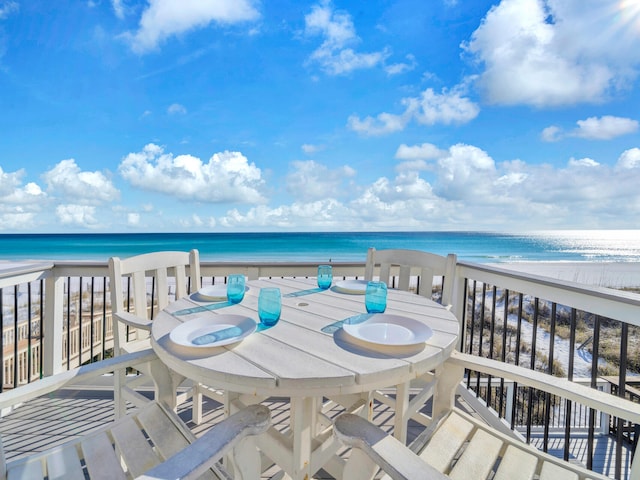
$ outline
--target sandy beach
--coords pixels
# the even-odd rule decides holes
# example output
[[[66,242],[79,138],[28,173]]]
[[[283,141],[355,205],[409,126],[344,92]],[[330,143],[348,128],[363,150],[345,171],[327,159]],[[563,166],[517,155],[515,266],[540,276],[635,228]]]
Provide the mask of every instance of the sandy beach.
[[[603,287],[615,288],[640,287],[640,262],[515,262],[513,263],[495,263],[490,265],[500,268],[563,280]]]

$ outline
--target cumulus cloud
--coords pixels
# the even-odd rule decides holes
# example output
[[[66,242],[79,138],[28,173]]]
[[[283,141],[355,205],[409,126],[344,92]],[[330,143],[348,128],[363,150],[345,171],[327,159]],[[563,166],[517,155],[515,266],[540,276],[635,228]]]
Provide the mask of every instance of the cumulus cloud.
[[[577,122],[578,127],[573,133],[575,136],[588,139],[605,140],[611,139],[615,137],[632,133],[638,130],[638,121],[626,118],[611,116],[604,116],[599,118],[595,117],[591,117]]]
[[[462,124],[471,121],[478,115],[480,110],[478,106],[464,95],[464,86],[459,86],[450,90],[444,88],[441,93],[436,93],[431,87],[425,90],[417,97],[409,97],[402,99],[401,104],[406,107],[402,114],[381,113],[374,117],[368,116],[363,119],[356,115],[352,115],[348,118],[347,125],[350,129],[366,136],[375,136],[387,134],[403,130],[412,119],[421,124],[430,126],[437,124]]]
[[[375,117],[368,116],[363,119],[356,115],[352,115],[348,117],[347,124],[348,128],[356,132],[366,136],[376,136],[383,135],[403,130],[411,118],[408,114],[398,115],[382,112]]]
[[[95,214],[97,209],[93,206],[74,204],[61,204],[56,207],[56,215],[60,223],[64,225],[80,226],[86,228],[97,228],[102,225],[97,219]]]
[[[184,115],[187,113],[187,109],[182,105],[178,103],[174,103],[169,106],[167,110],[167,113],[171,115]]]
[[[32,229],[35,223],[36,215],[34,212],[28,212],[19,211],[12,213],[6,213],[0,214],[0,230],[25,230]]]
[[[339,168],[331,170],[325,166],[314,161],[296,161],[292,163],[293,171],[288,174],[286,178],[287,191],[297,199],[308,201],[318,200],[329,197],[335,197],[340,188],[346,180],[355,176],[355,170],[348,166],[343,166]]]
[[[214,203],[224,202],[256,204],[266,201],[261,192],[264,184],[261,170],[240,153],[227,151],[214,154],[207,163],[191,155],[179,155],[174,157],[172,153],[165,153],[163,148],[154,144],[147,144],[141,152],[128,154],[119,165],[118,170],[121,176],[133,186],[171,196],[183,200],[191,200]]]
[[[259,13],[254,6],[252,0],[149,0],[149,4],[142,14],[137,32],[128,33],[124,36],[129,42],[133,51],[142,54],[154,50],[169,37],[179,35],[200,28],[204,28],[213,23],[228,25],[255,20],[259,17]]]
[[[119,192],[108,177],[101,172],[82,171],[76,163],[74,159],[68,159],[60,162],[52,169],[43,174],[43,179],[47,184],[49,193],[65,198],[70,198],[88,204],[94,204],[113,201],[119,198]]]
[[[619,158],[617,162],[616,167],[620,170],[627,170],[636,169],[640,170],[640,148],[633,148],[623,152]],[[640,174],[640,172],[636,172],[636,175]]]
[[[545,141],[551,142],[560,140],[566,137],[577,137],[592,140],[609,140],[616,137],[636,132],[639,126],[639,122],[635,120],[628,118],[605,115],[601,117],[590,117],[584,120],[577,120],[578,127],[571,131],[565,133],[559,126],[551,126],[546,128],[542,131],[541,138]]]
[[[26,173],[24,169],[13,172],[5,172],[0,165],[0,198],[1,202],[4,206],[11,205],[15,205],[34,204],[42,201],[47,195],[36,183],[30,182],[23,186],[22,180]]]
[[[637,37],[633,30],[634,26],[616,20],[621,17],[620,8],[633,9],[632,4],[620,6],[619,0],[503,0],[488,12],[480,26],[462,46],[484,69],[477,82],[488,102],[508,105],[527,104],[539,107],[600,102],[616,89],[625,87],[636,74],[634,70],[640,60],[640,53],[636,47]]]
[[[323,36],[323,42],[310,56],[308,60],[311,63],[317,63],[327,73],[333,75],[345,74],[358,69],[370,68],[382,63],[391,55],[387,48],[377,52],[361,53],[355,51],[349,46],[359,42],[360,38],[356,34],[354,25],[350,15],[342,11],[334,11],[330,1],[326,0],[321,3],[313,6],[311,12],[305,16],[305,34],[309,36]]]
[[[218,219],[219,228],[336,230],[405,229],[425,230],[448,228],[512,229],[555,228],[624,228],[627,224],[617,223],[621,217],[627,222],[640,219],[640,148],[629,149],[607,163],[588,158],[569,158],[565,165],[530,164],[518,159],[497,163],[487,151],[472,145],[460,143],[444,148],[428,143],[399,146],[395,158],[405,163],[395,177],[379,177],[367,185],[354,185],[350,190],[350,198],[320,197],[297,198],[293,203],[274,206],[260,205],[243,211],[234,208]],[[319,171],[321,176],[332,169],[315,163],[304,163],[296,166],[300,172]]]

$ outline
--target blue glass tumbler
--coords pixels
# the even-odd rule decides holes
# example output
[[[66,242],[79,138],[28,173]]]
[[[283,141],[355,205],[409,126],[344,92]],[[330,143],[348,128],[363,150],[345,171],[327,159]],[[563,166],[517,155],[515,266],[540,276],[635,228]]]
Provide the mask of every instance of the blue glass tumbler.
[[[323,289],[327,289],[331,286],[333,277],[332,272],[332,265],[319,265],[317,275],[317,283],[319,288]]]
[[[227,281],[227,295],[228,301],[234,304],[240,303],[244,297],[245,291],[245,276],[241,274],[233,274],[228,276]]]
[[[369,281],[367,285],[365,293],[365,305],[367,313],[382,313],[386,310],[387,302],[387,287],[386,283],[377,281]]]
[[[281,294],[279,288],[262,288],[259,293],[258,306],[258,313],[261,323],[267,326],[274,326],[278,321],[281,314]]]

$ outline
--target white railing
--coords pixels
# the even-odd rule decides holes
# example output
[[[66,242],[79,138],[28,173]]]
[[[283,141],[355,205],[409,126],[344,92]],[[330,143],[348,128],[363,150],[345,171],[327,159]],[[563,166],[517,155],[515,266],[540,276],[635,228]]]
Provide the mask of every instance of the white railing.
[[[3,387],[8,388],[60,372],[92,359],[91,351],[97,359],[113,345],[106,263],[80,262],[50,262],[16,265],[0,264],[0,286],[2,303],[3,341],[0,363],[3,367]],[[516,272],[494,266],[458,261],[452,299],[452,311],[461,323],[460,349],[473,354],[473,334],[469,334],[469,325],[479,320],[473,317],[480,312],[480,325],[490,324],[491,342],[502,317],[496,314],[496,297],[508,290],[534,300],[537,308],[538,300],[561,306],[618,322],[622,327],[625,340],[633,336],[633,329],[640,326],[640,295],[633,293]],[[250,279],[269,277],[315,277],[317,263],[229,262],[219,263],[201,262],[202,285],[223,282],[230,273],[243,273]],[[511,408],[516,399],[514,386],[510,384],[496,386],[497,380],[477,375],[468,385],[479,393],[480,388],[491,395],[507,398],[502,419],[511,420]],[[362,278],[366,266],[362,263],[333,263],[334,278]],[[609,390],[597,373],[592,371],[590,379],[569,378],[574,381],[583,382]],[[624,358],[616,376],[624,386],[628,372]],[[603,418],[591,427],[591,436],[596,429],[603,433],[609,421]],[[469,296],[481,295],[482,302],[472,303]],[[31,311],[27,314],[23,298],[28,298]],[[94,278],[101,287],[88,289]],[[490,352],[480,350],[480,354],[499,359]],[[31,375],[26,375],[27,364],[31,365]],[[412,285],[417,285],[420,279],[414,277]],[[35,307],[30,302],[38,296]],[[90,302],[81,300],[87,294]],[[439,292],[434,292],[434,298],[439,298]],[[592,347],[598,350],[597,340]],[[38,297],[44,291],[43,301]],[[631,396],[635,402],[640,398]]]

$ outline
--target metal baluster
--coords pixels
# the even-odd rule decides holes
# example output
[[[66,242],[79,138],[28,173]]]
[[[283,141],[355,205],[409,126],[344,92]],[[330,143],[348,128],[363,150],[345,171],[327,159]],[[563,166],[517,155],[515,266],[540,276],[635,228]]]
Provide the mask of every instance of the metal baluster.
[[[94,325],[94,306],[95,284],[95,277],[91,276],[91,284],[90,307],[90,362],[94,362],[94,342],[95,338]]]
[[[573,381],[575,343],[576,341],[576,308],[571,308],[570,327],[569,353],[568,366],[568,380]],[[564,452],[563,457],[565,461],[569,461],[570,449],[570,445],[572,418],[572,401],[567,399],[565,405],[565,429]]]
[[[509,290],[505,288],[504,295],[503,327],[502,342],[501,360],[504,364],[506,361],[506,347],[507,341],[506,341],[508,321],[509,299]],[[500,382],[500,392],[499,415],[502,418],[504,415],[504,407],[505,409],[504,400],[504,379],[505,378],[501,377]]]
[[[622,398],[626,397],[626,377],[627,365],[628,343],[628,324],[623,322],[622,321],[621,328],[622,326],[621,336],[619,376],[618,381],[619,386],[618,391],[618,396]],[[622,472],[622,444],[624,440],[624,420],[618,417],[617,422],[616,448],[615,477],[616,479],[620,479]],[[632,432],[632,425],[629,425],[629,431]]]
[[[597,384],[599,347],[600,323],[600,316],[596,315],[595,314],[594,325],[591,374],[591,387],[596,388]],[[588,440],[587,443],[588,447],[587,456],[587,468],[591,470],[593,469],[593,454],[594,442],[595,416],[596,412],[593,408],[589,408]]]
[[[13,374],[13,384],[15,389],[18,385],[19,381],[18,374],[19,352],[18,351],[19,334],[18,321],[18,287],[16,284],[14,287],[14,351]]]

